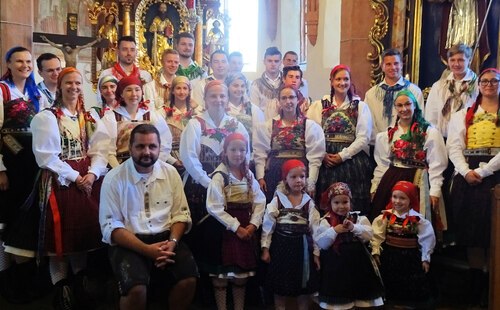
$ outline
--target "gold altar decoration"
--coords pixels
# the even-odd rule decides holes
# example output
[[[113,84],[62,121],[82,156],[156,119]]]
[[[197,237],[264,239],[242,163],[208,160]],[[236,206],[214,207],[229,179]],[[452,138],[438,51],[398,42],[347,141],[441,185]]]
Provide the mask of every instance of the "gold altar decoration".
[[[381,69],[381,54],[385,48],[382,41],[387,34],[388,30],[389,12],[388,8],[386,4],[388,0],[371,0],[370,6],[375,12],[375,17],[374,24],[371,29],[369,33],[369,43],[374,47],[374,52],[368,52],[367,58],[371,64],[371,68],[370,73],[371,80],[370,82],[371,86],[375,85],[381,81],[383,77],[383,73]]]
[[[190,14],[184,2],[179,0],[143,0],[138,5],[135,11],[135,18],[134,29],[135,37],[138,43],[137,49],[139,66],[148,71],[154,76],[161,69],[161,61],[154,61],[157,56],[152,54],[155,53],[151,50],[148,54],[148,45],[153,43],[150,41],[157,38],[155,33],[155,37],[148,42],[148,34],[152,21],[151,15],[157,13],[151,13],[150,10],[158,9],[161,5],[165,4],[167,7],[167,11],[173,9],[177,11],[180,20],[170,20],[172,27],[172,35],[181,32],[189,32],[190,28],[188,19]],[[164,48],[173,47],[172,40],[164,42],[166,47]]]

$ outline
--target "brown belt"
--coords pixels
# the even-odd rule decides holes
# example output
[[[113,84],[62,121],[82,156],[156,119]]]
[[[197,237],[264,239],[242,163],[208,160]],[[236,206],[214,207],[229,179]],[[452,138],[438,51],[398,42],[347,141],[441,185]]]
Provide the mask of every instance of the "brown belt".
[[[386,244],[394,247],[403,248],[417,248],[418,246],[418,240],[415,238],[404,238],[391,235],[386,235]]]

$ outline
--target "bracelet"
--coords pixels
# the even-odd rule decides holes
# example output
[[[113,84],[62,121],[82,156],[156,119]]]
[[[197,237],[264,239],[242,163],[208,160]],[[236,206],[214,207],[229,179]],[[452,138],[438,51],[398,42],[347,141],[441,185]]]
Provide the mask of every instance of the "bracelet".
[[[178,242],[176,238],[172,238],[167,241],[171,242],[170,241],[175,243],[176,247],[178,244]]]

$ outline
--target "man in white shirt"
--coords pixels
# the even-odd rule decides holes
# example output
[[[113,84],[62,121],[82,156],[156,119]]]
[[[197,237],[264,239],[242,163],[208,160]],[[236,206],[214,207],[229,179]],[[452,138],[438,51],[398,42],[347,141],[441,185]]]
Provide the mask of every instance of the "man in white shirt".
[[[179,67],[179,53],[175,50],[171,49],[167,49],[163,52],[161,61],[162,65],[162,68],[154,80],[145,84],[144,87],[144,99],[150,101],[150,107],[157,109],[162,108],[169,100],[169,98],[171,91],[170,87],[173,80],[176,76],[176,73]]]
[[[108,75],[112,75],[116,77],[118,81],[127,76],[134,75],[140,78],[143,84],[152,81],[152,77],[150,73],[137,67],[135,64],[135,62],[137,55],[137,49],[135,39],[131,36],[123,36],[118,40],[117,47],[117,55],[118,61],[113,67],[106,69],[102,71],[100,77]]]
[[[55,54],[49,53],[43,53],[36,59],[39,74],[43,79],[37,86],[41,94],[46,98],[48,103],[52,105],[56,97],[57,83],[58,76],[62,69],[60,60]]]
[[[433,84],[426,102],[425,119],[438,129],[439,129],[445,139],[448,135],[448,124],[452,114],[462,109],[471,107],[475,100],[478,94],[477,75],[469,68],[472,52],[471,48],[464,44],[458,44],[451,47],[447,53],[447,60],[448,66],[451,72],[446,77],[439,80]]]
[[[250,91],[250,101],[255,104],[265,113],[266,108],[271,100],[277,98],[279,89],[282,84],[282,75],[280,70],[282,54],[277,47],[268,47],[265,52],[263,61],[265,66],[265,70],[260,78],[256,79],[252,84]]]
[[[166,280],[173,285],[169,294],[169,309],[188,309],[194,295],[198,271],[190,250],[180,239],[190,229],[192,222],[181,179],[175,168],[158,160],[160,144],[159,132],[153,125],[141,124],[134,128],[131,133],[129,147],[131,158],[109,172],[104,179],[101,194],[99,219],[104,242],[110,244],[109,255],[112,268],[119,285],[120,297],[120,309],[146,309],[147,301],[147,288],[151,279]]]
[[[176,35],[175,40],[175,49],[179,52],[180,58],[180,65],[177,72],[177,76],[186,76],[190,81],[202,79],[207,76],[206,72],[195,62],[193,61],[192,57],[194,52],[194,48],[195,40],[193,35],[187,32],[183,32]]]
[[[283,62],[283,68],[291,66],[299,66],[298,55],[296,52],[292,51],[288,51],[284,54],[282,64]],[[299,90],[305,98],[308,98],[308,84],[306,79],[302,78]]]
[[[204,93],[205,85],[210,81],[215,80],[219,80],[224,81],[229,71],[229,66],[228,57],[226,53],[221,50],[217,50],[212,53],[210,57],[210,66],[212,70],[212,74],[205,78],[195,81],[193,87],[191,98],[195,100],[196,103],[204,107]]]
[[[376,135],[380,132],[385,131],[389,126],[393,126],[395,122],[397,114],[394,105],[394,99],[397,93],[403,89],[407,89],[411,91],[417,100],[421,110],[424,111],[423,98],[422,92],[419,87],[402,77],[402,68],[403,66],[401,53],[396,49],[387,49],[382,54],[382,63],[381,67],[384,74],[384,80],[368,90],[365,96],[365,101],[368,105],[372,114],[373,124],[372,136],[369,144],[374,145]]]

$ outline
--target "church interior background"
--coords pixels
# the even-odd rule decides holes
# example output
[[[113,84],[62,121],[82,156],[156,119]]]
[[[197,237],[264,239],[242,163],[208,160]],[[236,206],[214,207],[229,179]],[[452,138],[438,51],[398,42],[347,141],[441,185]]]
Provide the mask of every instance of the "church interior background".
[[[257,57],[257,69],[253,72],[245,72],[249,79],[256,79],[263,72],[262,55],[268,46],[278,46],[282,52],[293,50],[299,53],[304,76],[308,80],[310,97],[314,100],[329,92],[329,74],[332,67],[340,63],[349,65],[352,70],[352,78],[359,94],[363,95],[370,86],[381,80],[380,55],[385,48],[394,47],[404,51],[404,75],[423,89],[429,88],[441,75],[446,68],[442,57],[445,38],[453,30],[448,27],[460,27],[449,22],[451,1],[433,0],[257,0],[259,21],[247,26],[258,28]],[[84,89],[86,96],[95,96],[94,89],[99,71],[113,64],[116,40],[123,35],[131,35],[136,38],[139,48],[138,63],[152,73],[158,70],[158,54],[172,44],[172,36],[181,31],[193,32],[197,41],[194,59],[199,63],[205,63],[210,52],[220,48],[230,53],[228,39],[246,40],[242,34],[231,32],[231,16],[227,15],[226,0],[37,0],[1,0],[0,5],[0,56],[14,45],[22,45],[33,51],[34,58],[45,52],[52,52],[64,59],[62,52],[40,40],[40,34],[67,36],[69,26],[73,26],[77,36],[82,38],[80,42],[88,42],[100,36],[106,40],[97,47],[82,49],[78,56],[78,67],[85,75],[86,84]],[[479,3],[475,18],[480,28],[485,20],[482,38],[473,37],[472,44],[479,43],[473,69],[477,72],[482,68],[500,66],[499,28],[500,22],[500,0],[471,0]],[[459,291],[457,275],[451,275],[445,284]],[[458,263],[452,259],[446,262],[452,267]],[[163,13],[169,22],[156,18]],[[4,60],[0,70],[2,74],[6,70]],[[161,34],[154,30],[159,27],[165,30]],[[77,17],[71,21],[68,14],[72,14]],[[486,11],[487,5],[491,3],[490,10]],[[163,34],[166,39],[158,37]],[[166,12],[161,12],[166,6]]]

